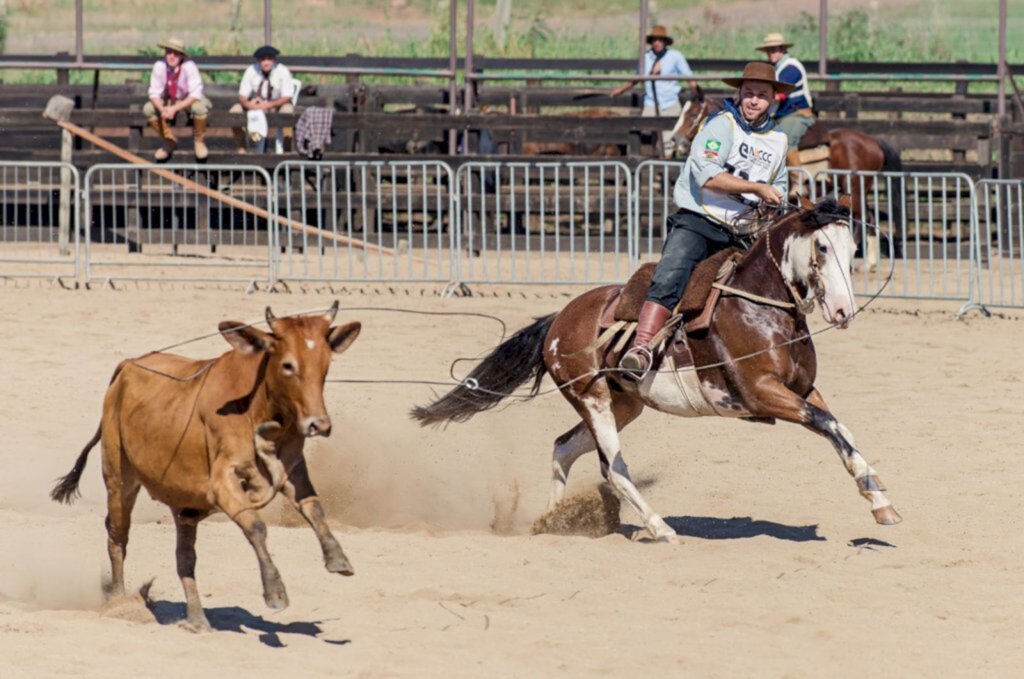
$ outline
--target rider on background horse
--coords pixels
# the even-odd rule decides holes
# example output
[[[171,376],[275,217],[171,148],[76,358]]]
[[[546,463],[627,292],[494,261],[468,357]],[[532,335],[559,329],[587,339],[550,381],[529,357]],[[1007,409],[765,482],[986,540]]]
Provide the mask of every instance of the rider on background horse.
[[[803,64],[786,50],[794,44],[786,42],[781,33],[769,33],[755,50],[764,52],[770,63],[774,66],[777,79],[781,82],[793,85],[791,93],[777,93],[778,107],[774,115],[779,128],[788,138],[787,165],[792,166],[800,165],[798,153],[799,142],[808,130],[816,123],[813,111],[813,100],[808,83],[806,70]]]
[[[780,205],[789,188],[786,161],[787,138],[769,115],[776,94],[788,94],[794,89],[792,85],[779,82],[771,65],[754,62],[747,64],[741,77],[724,79],[725,84],[740,89],[736,101],[726,99],[724,109],[708,118],[696,136],[682,173],[675,184],[673,199],[679,210],[668,218],[668,234],[638,321],[638,326],[630,348],[619,363],[626,374],[639,380],[648,372],[653,359],[650,342],[670,317],[681,297],[692,273],[699,262],[730,246],[743,246],[739,238],[750,235],[750,226],[737,218],[759,204]]]

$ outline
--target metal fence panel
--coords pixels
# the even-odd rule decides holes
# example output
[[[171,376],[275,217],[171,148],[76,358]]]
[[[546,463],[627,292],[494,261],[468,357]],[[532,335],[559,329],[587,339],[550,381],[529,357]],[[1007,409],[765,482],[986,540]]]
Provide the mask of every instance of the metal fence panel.
[[[70,164],[54,162],[22,162],[0,161],[0,276],[35,277],[78,277],[80,259],[79,198],[81,185],[78,170]]]
[[[459,281],[466,283],[567,283],[592,284],[624,281],[630,271],[630,249],[633,238],[632,176],[628,167],[622,162],[480,162],[469,162],[458,168],[456,205],[458,215]]]
[[[1024,180],[982,180],[977,183],[978,201],[978,244],[979,278],[978,302],[985,306],[1024,307]]]
[[[913,173],[824,170],[815,174],[819,196],[851,194],[854,219],[851,225],[862,248],[864,260],[854,277],[855,293],[874,294],[881,289],[891,269],[893,277],[881,296],[969,301],[973,299],[976,276],[974,249],[976,226],[975,214],[976,198],[974,182],[966,175],[958,173]],[[885,262],[891,253],[894,259]]]
[[[270,176],[263,168],[253,166],[192,164],[158,165],[97,164],[88,169],[84,182],[84,228],[86,235],[86,278],[194,281],[198,280],[252,282],[269,280],[272,233],[267,224],[272,204]],[[167,171],[224,195],[226,199],[216,198],[158,173]]]
[[[453,211],[453,171],[442,161],[387,160],[383,161],[319,162],[287,161],[274,168],[274,183],[278,213],[313,229],[296,229],[284,223],[278,225],[278,246],[275,250],[275,277],[292,280],[348,281],[374,281],[395,280],[429,282],[454,280],[456,259]]]
[[[674,188],[684,166],[685,162],[662,160],[646,160],[637,166],[634,177],[635,197],[635,220],[637,241],[634,245],[634,252],[637,260],[650,261],[657,258],[667,233],[666,219],[678,209],[673,198]],[[816,186],[810,173],[802,168],[791,168],[790,173],[790,188],[814,200],[816,194]]]

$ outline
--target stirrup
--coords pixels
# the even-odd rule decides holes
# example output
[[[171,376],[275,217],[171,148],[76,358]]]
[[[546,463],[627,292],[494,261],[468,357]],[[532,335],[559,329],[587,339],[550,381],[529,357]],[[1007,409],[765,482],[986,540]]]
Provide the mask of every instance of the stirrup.
[[[623,355],[619,362],[619,367],[623,377],[631,381],[638,382],[642,381],[647,375],[653,361],[653,355],[650,349],[645,345],[640,345],[631,348]]]

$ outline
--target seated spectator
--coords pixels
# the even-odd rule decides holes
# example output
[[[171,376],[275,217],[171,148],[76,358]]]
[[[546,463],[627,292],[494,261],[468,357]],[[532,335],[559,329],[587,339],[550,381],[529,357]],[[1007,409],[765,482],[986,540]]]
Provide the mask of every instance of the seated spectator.
[[[294,93],[294,83],[289,69],[276,61],[280,51],[269,45],[264,45],[256,50],[253,55],[257,62],[245,70],[239,89],[238,96],[239,102],[233,105],[230,111],[236,113],[255,110],[269,112],[293,113],[294,109],[292,101]],[[236,148],[239,153],[246,153],[245,128],[239,127],[233,129]],[[289,127],[282,129],[285,151],[291,151],[293,128]]]
[[[169,160],[177,148],[177,141],[171,127],[178,113],[185,110],[192,119],[195,157],[200,163],[208,158],[208,150],[204,140],[206,131],[208,111],[213,106],[204,95],[200,72],[194,61],[186,55],[183,41],[173,37],[157,45],[165,50],[165,57],[154,64],[148,92],[150,100],[142,107],[150,125],[163,140],[163,147],[155,152],[155,161],[162,162]]]

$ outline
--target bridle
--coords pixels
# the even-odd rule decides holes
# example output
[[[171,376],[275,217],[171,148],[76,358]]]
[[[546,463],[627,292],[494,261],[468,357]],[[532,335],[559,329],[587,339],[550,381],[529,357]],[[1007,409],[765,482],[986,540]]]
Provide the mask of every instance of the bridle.
[[[794,306],[800,316],[805,316],[813,312],[816,301],[823,304],[825,296],[825,282],[820,272],[821,266],[816,249],[812,247],[809,264],[810,273],[806,282],[809,293],[812,289],[815,293],[810,299],[800,295],[793,283],[786,276],[772,250],[771,230],[769,227],[764,234],[766,249],[769,259],[785,284],[794,302]]]

